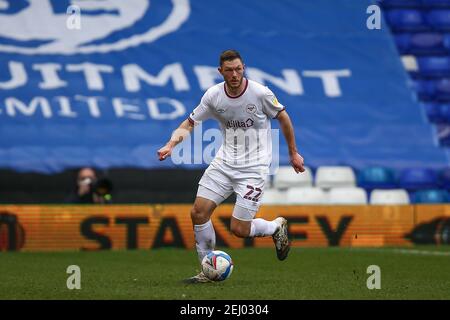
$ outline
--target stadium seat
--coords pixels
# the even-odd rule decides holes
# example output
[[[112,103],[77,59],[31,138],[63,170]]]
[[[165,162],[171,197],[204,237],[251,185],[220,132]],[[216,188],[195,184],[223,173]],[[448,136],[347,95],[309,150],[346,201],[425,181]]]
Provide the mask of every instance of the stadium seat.
[[[412,168],[410,169],[405,169],[401,171],[400,178],[400,187],[410,191],[422,189],[428,189],[437,188],[438,182],[436,174],[433,170],[425,168]]]
[[[450,125],[448,124],[442,123],[444,124],[438,124],[435,126],[437,134],[436,132],[436,134],[439,140],[440,147],[441,146],[446,146],[446,147],[450,146]]]
[[[382,167],[368,167],[359,171],[358,176],[358,186],[363,188],[367,190],[376,189],[392,189],[398,187],[398,184],[395,178],[394,171],[388,168]]]
[[[326,189],[338,187],[352,187],[356,186],[356,179],[355,174],[352,168],[347,166],[321,166],[316,170],[315,186]]]
[[[296,174],[294,170],[291,166],[280,166],[275,176],[274,175],[273,186],[274,188],[281,189],[292,187],[311,187],[313,184],[313,177],[311,169],[305,166],[305,172]]]
[[[434,77],[450,75],[450,58],[445,56],[434,56],[432,57],[418,57],[417,60],[419,68],[419,73],[423,76],[432,76]]]
[[[421,11],[417,10],[409,9],[392,9],[387,11],[385,17],[388,23],[392,30],[397,31],[424,31],[429,29],[425,19]]]
[[[286,204],[308,204],[312,205],[314,204],[321,205],[328,204],[328,198],[326,192],[320,188],[310,187],[291,188],[287,190]]]
[[[437,55],[446,53],[446,48],[444,45],[444,36],[439,33],[433,33],[427,32],[429,33],[420,33],[412,35],[410,39],[410,53],[417,55],[431,55],[435,54]]]
[[[262,204],[266,204],[270,205],[271,204],[275,205],[284,204],[286,203],[286,192],[278,190],[279,189],[270,188],[265,190],[264,191],[264,192],[261,200]]]
[[[428,32],[426,33],[421,33],[413,34],[407,33],[399,34],[395,35],[395,39],[396,45],[398,49],[401,54],[426,55],[441,55],[446,54],[449,50],[446,45],[446,40],[445,36],[439,33],[434,33]]]
[[[400,34],[394,35],[394,38],[396,46],[398,50],[401,54],[408,54],[410,53],[411,41],[411,37],[412,35],[408,33],[404,34]]]
[[[443,31],[450,31],[450,10],[446,9],[442,9],[444,10],[431,10],[427,13],[425,15],[425,19],[429,26],[430,25],[434,30]]]
[[[436,91],[436,99],[440,101],[450,101],[450,79],[448,78],[444,78],[436,81],[435,85]]]
[[[450,104],[440,104],[438,105],[439,111],[439,115],[442,123],[450,123]]]
[[[368,197],[366,192],[363,188],[353,187],[342,187],[340,188],[334,188],[329,191],[328,200],[330,204],[340,204],[344,205],[361,204],[368,204]]]
[[[421,0],[379,0],[379,4],[383,6],[385,8],[406,8],[411,7],[409,8],[419,7],[421,4]]]
[[[434,123],[441,123],[445,121],[441,113],[441,107],[439,104],[430,102],[432,103],[426,103],[422,104],[423,109],[424,108],[428,118],[429,122]]]
[[[396,205],[409,204],[410,202],[408,192],[404,189],[392,189],[388,190],[380,189],[375,189],[371,192],[370,199],[370,204],[381,205]]]
[[[429,204],[434,203],[448,203],[449,201],[449,194],[446,190],[436,189],[431,189],[429,190],[421,190],[414,193],[413,198],[414,203],[421,203],[425,204],[425,203]]]
[[[445,189],[450,190],[450,168],[447,168],[442,170],[439,177],[440,179],[439,183],[441,187]]]
[[[444,8],[450,8],[450,0],[422,0],[423,4],[424,5],[435,8],[441,7]]]
[[[410,80],[411,85],[412,89],[417,95],[419,100],[422,101],[428,101],[435,100],[436,93],[435,82],[432,80]]]

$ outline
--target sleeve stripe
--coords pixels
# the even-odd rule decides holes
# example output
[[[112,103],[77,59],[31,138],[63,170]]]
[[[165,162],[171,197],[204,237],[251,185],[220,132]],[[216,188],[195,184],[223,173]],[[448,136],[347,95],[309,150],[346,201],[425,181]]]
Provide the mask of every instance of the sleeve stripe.
[[[283,109],[277,112],[277,113],[273,119],[276,119],[282,111],[286,111],[285,110],[284,106]]]
[[[189,116],[189,117],[187,118],[189,122],[193,127],[195,124],[195,123],[193,119]]]

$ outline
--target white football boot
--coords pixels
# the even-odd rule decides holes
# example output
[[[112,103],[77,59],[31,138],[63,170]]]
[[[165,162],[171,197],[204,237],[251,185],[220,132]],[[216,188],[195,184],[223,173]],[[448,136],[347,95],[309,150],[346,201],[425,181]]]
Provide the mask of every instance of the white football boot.
[[[184,283],[188,284],[205,283],[209,283],[214,282],[205,276],[203,272],[201,272],[195,276],[183,280]]]
[[[279,217],[274,220],[280,225],[272,236],[276,248],[277,258],[280,260],[284,260],[287,258],[289,250],[290,250],[290,242],[288,236],[288,224],[286,219],[282,217]]]

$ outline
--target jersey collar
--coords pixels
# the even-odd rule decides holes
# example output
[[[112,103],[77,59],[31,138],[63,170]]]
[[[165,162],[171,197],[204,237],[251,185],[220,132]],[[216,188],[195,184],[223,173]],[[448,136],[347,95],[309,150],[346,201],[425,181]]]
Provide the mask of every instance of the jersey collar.
[[[242,92],[237,96],[230,96],[227,91],[226,88],[226,84],[224,81],[224,89],[225,93],[229,98],[234,99],[241,97],[245,92],[248,86],[248,79],[246,78],[244,78],[246,82],[245,85],[245,86]]]

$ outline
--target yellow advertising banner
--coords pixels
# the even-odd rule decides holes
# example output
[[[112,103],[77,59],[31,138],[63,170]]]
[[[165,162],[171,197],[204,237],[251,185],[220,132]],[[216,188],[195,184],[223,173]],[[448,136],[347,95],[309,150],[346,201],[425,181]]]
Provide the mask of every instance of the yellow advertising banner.
[[[195,248],[193,228],[190,218],[191,205],[115,205],[79,206],[36,205],[1,205],[0,210],[0,250],[43,251],[75,250],[150,249],[165,247]],[[293,247],[312,246],[407,246],[416,243],[449,243],[450,223],[450,206],[438,205],[373,206],[263,206],[256,217],[271,220],[281,215],[288,219],[290,235]],[[229,226],[233,205],[222,205],[217,208],[212,217],[217,239],[217,246],[237,248],[246,247],[262,247],[273,246],[271,237],[259,238],[238,238],[229,232]]]

